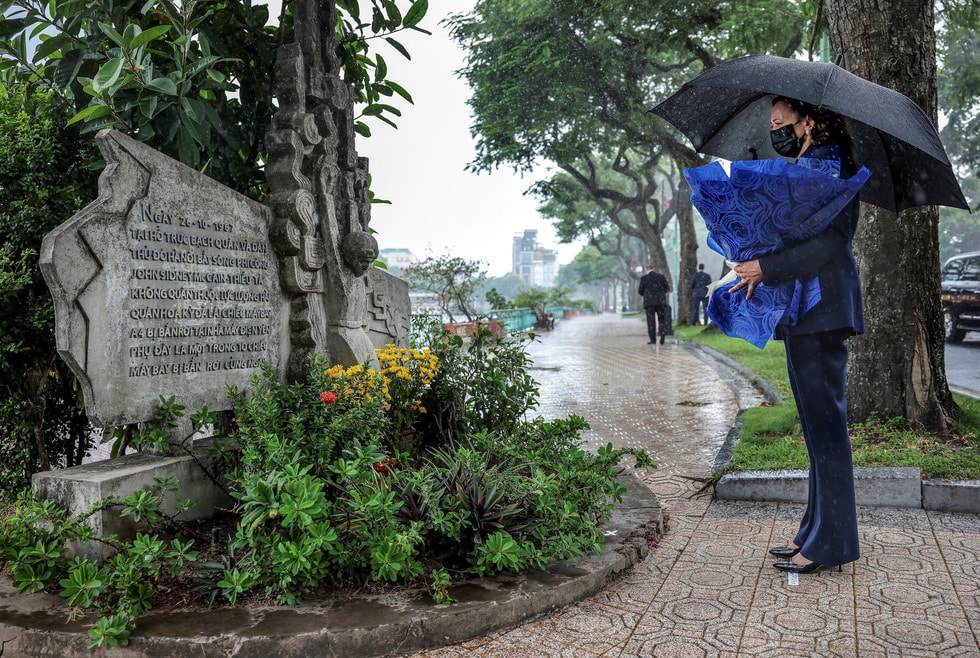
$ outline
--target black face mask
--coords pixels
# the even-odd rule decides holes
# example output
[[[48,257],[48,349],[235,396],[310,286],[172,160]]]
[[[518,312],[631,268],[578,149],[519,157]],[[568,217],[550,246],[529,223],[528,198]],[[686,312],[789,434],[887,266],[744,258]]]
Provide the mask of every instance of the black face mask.
[[[774,149],[779,155],[786,157],[796,157],[799,153],[803,146],[805,139],[796,137],[794,127],[799,121],[794,123],[787,125],[775,130],[770,131],[771,142]]]

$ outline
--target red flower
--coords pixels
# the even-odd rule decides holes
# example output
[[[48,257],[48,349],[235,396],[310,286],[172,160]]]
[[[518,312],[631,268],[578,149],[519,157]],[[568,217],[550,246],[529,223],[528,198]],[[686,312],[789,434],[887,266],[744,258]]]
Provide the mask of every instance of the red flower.
[[[399,465],[398,460],[392,457],[388,457],[384,460],[373,463],[373,468],[380,476],[386,476]]]
[[[326,404],[332,404],[336,402],[338,398],[336,394],[330,391],[325,391],[320,393],[319,397],[320,401]]]

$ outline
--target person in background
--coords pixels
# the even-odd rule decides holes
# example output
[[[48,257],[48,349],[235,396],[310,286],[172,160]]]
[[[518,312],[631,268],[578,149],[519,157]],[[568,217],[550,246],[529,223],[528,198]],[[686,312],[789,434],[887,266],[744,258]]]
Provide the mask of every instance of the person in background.
[[[773,285],[815,273],[820,281],[821,300],[792,325],[776,325],[776,337],[784,341],[788,372],[810,460],[807,507],[792,543],[768,551],[782,560],[773,563],[777,569],[804,574],[858,560],[859,542],[851,444],[848,432],[845,390],[847,356],[846,339],[864,331],[861,283],[851,248],[859,217],[859,202],[856,196],[821,234],[773,254],[740,263],[733,268],[740,281],[729,294],[744,288],[748,300],[758,284]],[[842,116],[791,98],[778,97],[773,100],[770,137],[776,153],[789,158],[815,158],[838,162],[841,178],[849,178],[857,171],[852,159],[852,142]]]
[[[653,265],[647,265],[639,283],[638,294],[642,296],[647,322],[647,327],[649,339],[648,344],[655,344],[659,328],[659,343],[664,344],[664,338],[669,329],[666,318],[667,294],[671,288],[663,275],[656,272]]]
[[[710,276],[704,271],[705,265],[701,262],[698,266],[698,270],[692,277],[690,284],[692,300],[692,325],[706,324],[707,320],[708,291],[708,287],[712,280]],[[701,309],[703,305],[704,311],[704,322],[701,321]]]

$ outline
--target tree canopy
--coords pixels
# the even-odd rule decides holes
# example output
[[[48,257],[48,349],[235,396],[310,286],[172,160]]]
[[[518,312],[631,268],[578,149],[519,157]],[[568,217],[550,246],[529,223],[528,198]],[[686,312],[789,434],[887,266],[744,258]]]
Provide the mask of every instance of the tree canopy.
[[[662,120],[648,113],[649,108],[705,68],[721,60],[751,52],[792,53],[802,44],[809,2],[719,2],[700,0],[682,3],[641,3],[630,0],[479,0],[472,12],[450,17],[451,34],[469,53],[462,73],[472,88],[473,133],[477,140],[477,154],[470,166],[476,172],[509,166],[523,173],[542,163],[553,163],[561,171],[549,181],[540,181],[534,189],[542,199],[564,204],[560,214],[564,239],[606,233],[614,228],[643,242],[649,254],[642,258],[667,271],[661,232],[669,215],[663,207],[663,190],[657,173],[666,155],[684,167],[702,164],[702,158]],[[599,212],[577,212],[590,202]]]
[[[0,82],[6,87],[17,82],[53,91],[76,111],[71,121],[81,124],[83,134],[110,127],[126,133],[240,191],[260,199],[266,190],[262,169],[266,155],[264,141],[274,110],[272,75],[278,45],[292,40],[292,12],[287,2],[277,24],[270,25],[268,6],[245,0],[126,0],[120,3],[113,0],[0,0]],[[383,55],[369,49],[369,38],[385,38],[388,48],[410,58],[410,54],[393,35],[402,30],[423,30],[418,25],[428,9],[428,0],[339,0],[338,54],[345,80],[351,85],[362,115],[390,123],[401,112],[387,100],[396,95],[411,103],[411,96],[403,86],[387,78],[387,65]],[[363,119],[356,126],[361,135],[371,133]]]
[[[952,160],[961,165],[966,175],[976,177],[980,172],[980,69],[977,65],[977,54],[980,50],[980,7],[974,2],[963,2],[959,0],[939,2],[940,8],[938,19],[943,27],[937,33],[941,67],[938,74],[939,104],[948,119],[941,133],[945,145]]]
[[[486,264],[481,261],[471,261],[445,254],[436,256],[431,255],[407,268],[404,274],[405,278],[414,289],[427,291],[438,295],[440,308],[445,312],[450,323],[455,322],[455,314],[462,313],[468,322],[474,320],[477,315],[474,306],[477,290],[486,276]]]

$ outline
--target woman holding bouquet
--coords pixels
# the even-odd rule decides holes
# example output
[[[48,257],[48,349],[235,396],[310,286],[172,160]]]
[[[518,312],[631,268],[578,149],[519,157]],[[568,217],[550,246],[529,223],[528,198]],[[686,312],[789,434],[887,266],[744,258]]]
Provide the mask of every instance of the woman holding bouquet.
[[[788,372],[810,460],[808,503],[797,534],[789,545],[769,550],[772,555],[783,559],[773,566],[788,572],[811,573],[824,567],[844,564],[859,559],[859,548],[851,446],[847,428],[845,385],[847,356],[846,339],[864,331],[861,285],[851,248],[860,212],[856,196],[821,234],[773,254],[740,263],[733,268],[740,281],[731,290],[731,294],[743,289],[748,300],[758,284],[775,285],[816,273],[821,299],[792,325],[777,324],[776,337],[785,343]],[[850,178],[856,171],[852,158],[852,143],[842,116],[790,98],[780,97],[773,100],[770,134],[773,146],[779,155],[837,161],[841,178]]]

